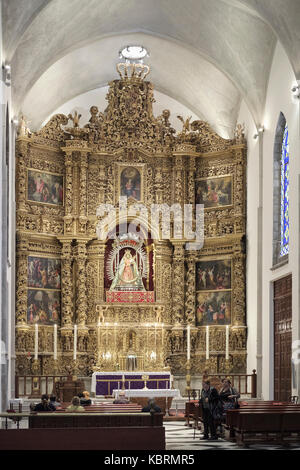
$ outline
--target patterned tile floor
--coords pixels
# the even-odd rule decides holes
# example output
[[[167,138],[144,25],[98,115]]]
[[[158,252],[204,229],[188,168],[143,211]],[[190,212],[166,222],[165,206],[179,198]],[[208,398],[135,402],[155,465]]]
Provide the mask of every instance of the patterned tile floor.
[[[166,435],[166,450],[189,450],[193,451],[204,450],[244,450],[244,448],[239,446],[234,443],[221,439],[217,441],[200,441],[200,436],[203,434],[199,431],[196,431],[194,439],[194,430],[185,426],[183,421],[168,421],[164,423]],[[247,450],[287,450],[279,445],[259,445],[255,444],[250,446]],[[291,445],[288,450],[300,450],[300,446]]]

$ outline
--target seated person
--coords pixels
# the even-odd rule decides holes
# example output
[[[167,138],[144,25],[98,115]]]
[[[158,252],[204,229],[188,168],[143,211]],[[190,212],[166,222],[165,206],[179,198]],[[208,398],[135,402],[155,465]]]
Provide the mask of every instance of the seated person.
[[[154,398],[150,398],[148,401],[148,405],[143,408],[142,411],[142,412],[159,413],[161,412],[161,408],[156,405],[155,400]]]
[[[52,395],[50,397],[50,403],[56,408],[54,409],[61,408],[61,404],[56,400],[56,396]]]
[[[83,406],[88,406],[92,404],[92,402],[90,398],[89,392],[87,391],[83,391],[82,393],[78,394],[78,395],[80,399],[80,404]]]
[[[49,398],[47,394],[43,394],[41,397],[41,402],[36,405],[35,406],[33,410],[33,411],[42,412],[55,411],[56,408],[55,407],[50,401],[49,403]]]
[[[113,402],[113,404],[128,404],[129,402],[128,398],[127,400],[125,396],[125,391],[123,390],[122,389],[119,393],[119,398],[116,398]]]
[[[73,397],[71,404],[66,408],[67,413],[68,412],[80,412],[85,411],[83,406],[80,405],[80,398],[77,396]]]

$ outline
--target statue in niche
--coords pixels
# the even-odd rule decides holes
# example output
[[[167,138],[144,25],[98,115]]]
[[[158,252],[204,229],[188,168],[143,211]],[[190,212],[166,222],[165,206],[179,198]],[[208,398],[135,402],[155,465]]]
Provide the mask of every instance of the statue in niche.
[[[130,289],[146,291],[143,284],[142,277],[137,265],[136,259],[136,255],[132,256],[131,252],[128,248],[124,254],[120,262],[114,278],[110,288],[110,290],[126,290]]]

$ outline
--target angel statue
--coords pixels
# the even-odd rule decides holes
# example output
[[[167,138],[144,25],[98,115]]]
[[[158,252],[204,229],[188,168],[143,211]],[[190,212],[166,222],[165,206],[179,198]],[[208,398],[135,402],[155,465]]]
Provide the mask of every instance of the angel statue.
[[[182,133],[185,134],[190,131],[190,121],[192,118],[192,116],[191,116],[184,120],[184,118],[182,116],[178,115],[177,117],[181,122],[182,120],[183,126]]]
[[[69,119],[73,121],[73,124],[74,128],[77,127],[79,127],[79,121],[82,115],[77,113],[77,112],[75,109],[74,116],[70,113],[68,116]]]
[[[142,281],[142,277],[137,265],[136,259],[136,255],[133,257],[129,249],[127,249],[124,254],[120,262],[111,285],[110,290],[129,290],[127,289],[133,290],[146,291]]]

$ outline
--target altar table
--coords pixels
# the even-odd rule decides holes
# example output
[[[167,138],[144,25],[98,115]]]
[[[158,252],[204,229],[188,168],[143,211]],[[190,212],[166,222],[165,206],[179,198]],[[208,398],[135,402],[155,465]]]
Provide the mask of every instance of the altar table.
[[[142,379],[142,376],[147,376],[149,377],[146,383],[148,390],[166,389],[164,390],[170,389],[170,384],[171,376],[170,372],[145,372],[141,371],[129,372],[124,372],[95,372],[92,377],[91,391],[95,393],[95,396],[99,396],[112,395],[113,390],[121,390],[124,385],[125,390],[142,390],[145,386],[145,380]]]
[[[136,403],[144,407],[148,405],[149,398],[154,398],[156,403],[161,409],[161,410],[165,415],[165,413],[170,414],[170,409],[173,398],[180,397],[180,393],[179,389],[129,389],[125,390],[125,397],[128,398],[131,402]],[[113,397],[118,398],[121,390],[113,390]]]

